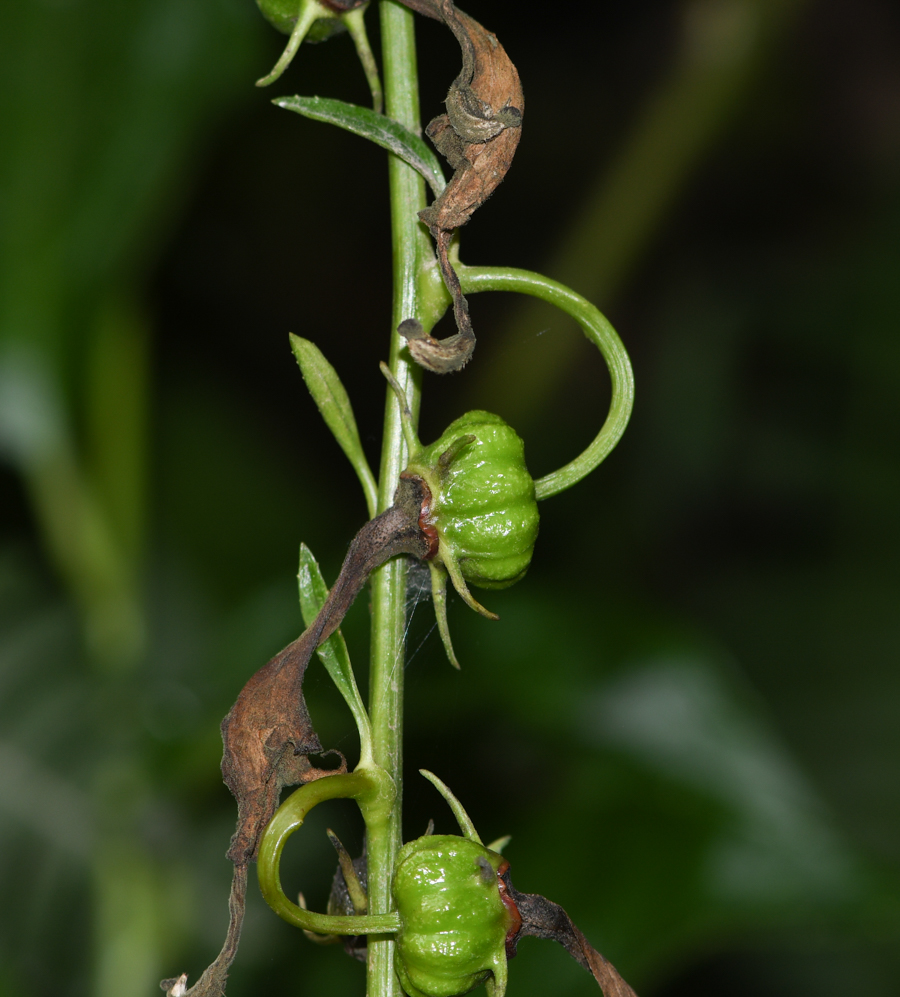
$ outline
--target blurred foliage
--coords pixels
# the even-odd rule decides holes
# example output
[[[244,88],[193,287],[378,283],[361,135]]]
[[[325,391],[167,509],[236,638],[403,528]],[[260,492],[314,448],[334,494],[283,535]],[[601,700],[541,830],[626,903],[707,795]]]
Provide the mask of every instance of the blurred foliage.
[[[415,769],[432,768],[459,794],[486,840],[508,832],[515,885],[556,898],[644,995],[898,993],[900,916],[899,437],[900,20],[888,0],[818,0],[776,8],[763,0],[571,4],[566,19],[512,19],[485,0],[465,8],[499,33],[525,80],[529,116],[514,170],[462,240],[465,260],[542,269],[598,297],[632,351],[639,385],[635,419],[618,450],[588,482],[546,504],[534,564],[525,582],[491,597],[502,621],[492,625],[453,603],[450,613],[462,674],[446,666],[428,604],[410,595],[406,835],[452,830],[449,812]],[[380,434],[390,275],[384,153],[347,134],[284,114],[252,88],[282,44],[249,4],[231,0],[33,0],[0,8],[0,446],[0,844],[0,994],[138,996],[177,970],[197,974],[219,948],[225,926],[233,804],[219,776],[219,723],[246,677],[301,629],[293,576],[302,539],[332,577],[366,510],[356,481],[306,395],[287,343],[288,330],[315,340],[346,381],[371,460]],[[594,434],[605,401],[600,364],[565,322],[489,296],[471,301],[480,352],[463,377],[427,380],[421,436],[429,441],[470,404],[497,410],[524,434],[535,474],[552,469]],[[334,949],[319,950],[270,914],[253,890],[230,992],[361,993],[363,969]],[[325,824],[358,850],[360,829],[350,805],[315,812],[287,856],[286,881],[321,906],[334,866]],[[271,96],[295,92],[366,102],[366,85],[346,37],[305,49]],[[514,993],[595,994],[591,980],[561,951],[529,939],[510,968]],[[321,668],[312,667],[307,698],[322,741],[355,756],[350,718]],[[436,113],[456,66],[452,40],[421,24],[423,107]],[[741,28],[712,47],[719,68],[691,76],[690,43],[707,25]],[[367,655],[364,598],[344,626],[359,672]],[[522,354],[543,382],[521,381]]]

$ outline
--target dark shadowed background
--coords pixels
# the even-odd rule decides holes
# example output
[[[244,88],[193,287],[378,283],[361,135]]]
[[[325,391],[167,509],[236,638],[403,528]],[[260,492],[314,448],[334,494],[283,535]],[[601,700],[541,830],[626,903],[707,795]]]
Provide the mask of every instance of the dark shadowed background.
[[[415,769],[432,768],[461,796],[486,841],[507,833],[516,887],[558,900],[644,997],[900,995],[900,242],[900,14],[888,0],[666,0],[529,6],[476,0],[462,6],[498,34],[522,75],[527,103],[522,144],[507,180],[462,235],[465,261],[538,269],[594,299],[618,328],[635,361],[635,417],[618,450],[582,485],[542,506],[542,532],[528,579],[484,600],[502,619],[492,625],[453,600],[449,611],[462,673],[447,666],[428,602],[410,603],[406,835],[454,830],[448,810]],[[195,978],[220,948],[226,922],[234,803],[221,781],[218,725],[247,677],[302,629],[294,585],[299,542],[308,543],[331,580],[366,510],[354,476],[306,394],[286,334],[313,339],[337,368],[351,396],[371,462],[377,462],[391,298],[385,153],[360,139],[273,107],[270,98],[300,92],[366,103],[365,82],[346,35],[302,50],[286,76],[267,91],[254,88],[284,43],[247,0],[21,0],[0,8],[0,997],[140,997],[183,969]],[[608,399],[603,364],[568,319],[502,294],[471,299],[479,350],[463,375],[426,379],[421,436],[429,441],[468,407],[496,410],[519,430],[536,477],[569,460],[597,431]],[[229,994],[361,995],[364,970],[335,948],[319,949],[267,911],[252,880],[247,923]],[[361,831],[352,807],[317,810],[289,848],[284,881],[321,910],[334,866],[325,825],[358,850]],[[510,968],[511,995],[586,995],[597,987],[559,948],[528,939]],[[459,62],[456,43],[436,22],[419,25],[423,116],[436,114]],[[323,742],[356,758],[350,715],[315,662],[307,680],[310,709]],[[344,625],[358,672],[365,680],[365,598]]]

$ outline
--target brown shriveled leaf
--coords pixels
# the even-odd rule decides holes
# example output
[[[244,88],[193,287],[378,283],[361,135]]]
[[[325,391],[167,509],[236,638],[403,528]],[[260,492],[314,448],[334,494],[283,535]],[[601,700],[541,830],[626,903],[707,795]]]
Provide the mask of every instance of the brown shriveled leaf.
[[[245,864],[255,858],[260,835],[276,809],[281,790],[286,786],[304,784],[321,773],[310,764],[307,755],[323,750],[311,723],[302,693],[302,682],[309,659],[319,643],[323,628],[318,622],[250,678],[222,725],[224,752],[222,763],[223,778],[238,803],[237,827],[227,857],[236,864]]]
[[[426,132],[456,172],[441,195],[420,215],[429,227],[452,230],[466,224],[474,212],[494,191],[508,171],[520,139],[524,97],[516,68],[495,36],[466,14],[445,1],[443,7],[448,25],[463,45],[464,69],[451,86],[447,101],[447,114],[439,116],[428,125]],[[471,70],[467,72],[464,41],[471,46]]]
[[[517,70],[494,35],[447,0],[400,0],[411,9],[445,23],[460,43],[464,66],[450,88],[446,102],[447,112],[431,121],[425,132],[455,170],[452,179],[433,204],[418,214],[433,234],[444,281],[452,296],[458,333],[441,341],[425,333],[416,322],[407,319],[400,331],[407,337],[410,351],[419,364],[440,374],[460,369],[472,356],[475,339],[465,299],[448,255],[453,232],[468,221],[473,213],[490,196],[508,171],[520,138],[524,98]]]
[[[311,626],[249,679],[221,726],[224,746],[221,772],[238,805],[237,827],[227,854],[234,865],[228,936],[221,952],[192,988],[186,989],[187,974],[162,981],[161,987],[171,997],[223,997],[227,973],[237,949],[243,917],[248,864],[256,858],[260,837],[277,809],[281,789],[347,770],[344,760],[340,770],[320,770],[309,763],[308,754],[323,750],[310,720],[301,689],[307,665],[315,649],[335,631],[372,571],[391,557],[404,553],[424,558],[430,546],[418,523],[424,494],[418,478],[401,479],[391,508],[366,524],[354,537],[334,586]]]
[[[572,957],[593,975],[605,997],[637,997],[634,991],[605,957],[593,948],[562,907],[539,895],[519,893],[510,883],[508,866],[504,872],[501,868],[501,882],[505,885],[501,889],[511,900],[521,919],[521,926],[516,934],[507,939],[507,957],[515,955],[518,940],[525,935],[554,940],[563,945]]]
[[[342,619],[373,569],[400,552],[422,556],[428,547],[417,522],[422,505],[421,484],[412,479],[402,479],[398,488],[393,507],[366,524],[353,539],[337,580],[319,614],[304,634],[273,658],[248,681],[222,725],[224,748],[222,767],[224,779],[238,802],[238,825],[227,856],[236,864],[255,859],[260,835],[274,813],[281,790],[286,786],[305,783],[326,773],[311,766],[306,755],[322,750],[311,724],[302,693],[302,684],[308,662],[316,648],[340,626]]]

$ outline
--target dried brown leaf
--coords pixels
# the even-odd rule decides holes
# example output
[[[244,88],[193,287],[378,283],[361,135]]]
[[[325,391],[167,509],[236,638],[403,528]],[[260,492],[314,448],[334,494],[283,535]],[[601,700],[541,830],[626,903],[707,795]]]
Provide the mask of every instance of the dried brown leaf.
[[[354,537],[338,577],[319,614],[309,628],[250,678],[221,726],[224,745],[222,774],[238,805],[237,826],[227,855],[234,865],[228,934],[221,952],[192,988],[187,989],[187,974],[161,982],[169,997],[222,997],[229,968],[237,950],[243,918],[248,863],[256,858],[260,837],[276,810],[282,788],[347,770],[344,760],[340,770],[320,770],[311,764],[307,755],[323,750],[310,720],[301,687],[309,660],[316,648],[339,627],[345,614],[374,569],[396,554],[407,553],[421,558],[427,554],[430,544],[418,525],[424,495],[419,479],[400,479],[393,507],[367,523]]]
[[[224,748],[222,767],[224,779],[238,802],[238,825],[227,856],[237,864],[255,859],[260,835],[274,813],[281,790],[286,786],[306,783],[327,773],[312,767],[307,756],[322,749],[310,720],[301,689],[305,671],[314,650],[339,627],[342,619],[373,569],[399,552],[421,556],[428,546],[417,523],[421,507],[421,484],[412,479],[402,479],[395,496],[395,504],[384,513],[368,522],[353,539],[337,580],[315,621],[301,636],[272,659],[248,681],[222,725]]]
[[[464,46],[464,68],[451,87],[447,101],[448,113],[435,118],[427,127],[426,132],[454,169],[454,174],[443,193],[419,215],[431,229],[453,230],[467,223],[473,213],[494,191],[508,171],[521,136],[521,119],[524,108],[524,96],[516,68],[495,36],[472,18],[448,3],[444,3],[445,20],[459,39],[465,39],[471,46],[471,75],[467,72]]]
[[[441,341],[408,324],[406,334],[410,351],[419,364],[439,374],[461,369],[473,355],[475,339],[465,299],[448,254],[453,231],[467,223],[476,209],[493,193],[508,171],[520,138],[524,98],[517,70],[494,35],[448,0],[400,0],[413,10],[444,22],[459,40],[464,65],[450,88],[446,102],[447,113],[432,119],[425,132],[455,171],[446,188],[432,204],[418,214],[433,234],[443,278],[453,300],[458,333]]]

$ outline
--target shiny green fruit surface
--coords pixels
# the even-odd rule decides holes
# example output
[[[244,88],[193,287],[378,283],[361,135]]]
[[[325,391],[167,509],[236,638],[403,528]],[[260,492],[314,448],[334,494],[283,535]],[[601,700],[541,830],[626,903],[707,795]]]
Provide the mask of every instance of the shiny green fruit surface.
[[[432,505],[429,516],[441,539],[458,560],[464,579],[481,588],[501,588],[513,584],[525,574],[531,559],[538,531],[539,518],[533,480],[526,467],[523,441],[501,417],[485,411],[472,411],[454,421],[436,442],[422,449],[408,470],[423,477],[432,492]],[[475,437],[442,466],[441,458],[466,436]]]
[[[285,34],[290,34],[298,17],[301,4],[299,0],[257,0],[257,6],[267,21],[278,30]]]
[[[392,888],[402,925],[396,937],[396,970],[408,997],[458,997],[487,980],[496,993],[506,989],[506,937],[513,920],[501,897],[496,872],[504,862],[502,856],[469,839],[451,835],[428,835],[409,843],[400,851]]]
[[[263,15],[269,23],[284,34],[291,34],[300,14],[313,0],[257,0],[257,5]],[[369,0],[315,0],[321,18],[333,18],[364,5]],[[335,26],[324,25],[319,20],[306,34],[307,39],[313,41],[322,41],[337,31],[343,30],[343,25],[337,21]]]

